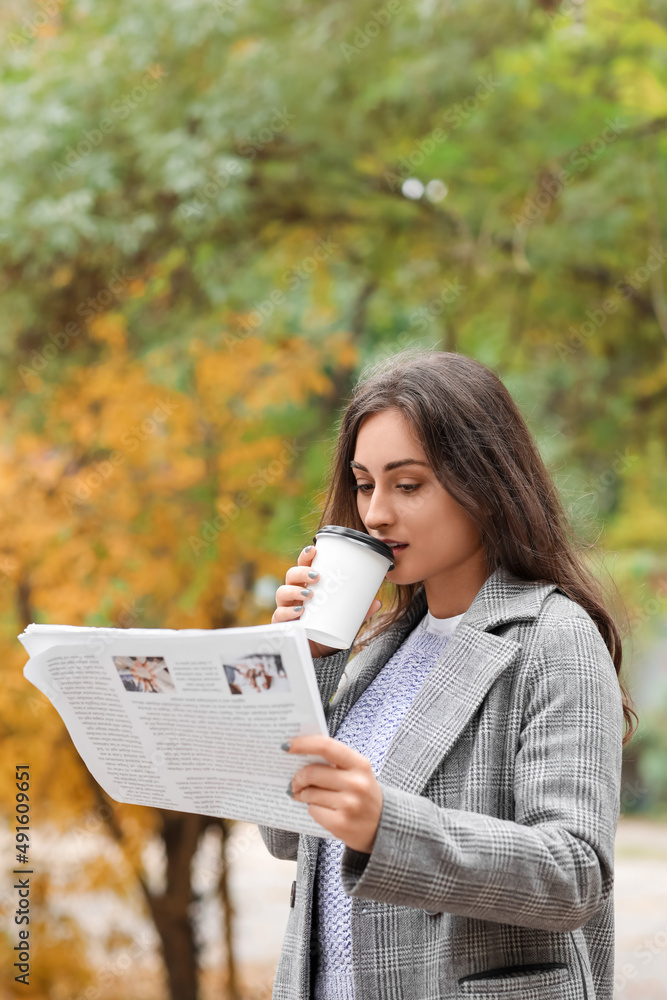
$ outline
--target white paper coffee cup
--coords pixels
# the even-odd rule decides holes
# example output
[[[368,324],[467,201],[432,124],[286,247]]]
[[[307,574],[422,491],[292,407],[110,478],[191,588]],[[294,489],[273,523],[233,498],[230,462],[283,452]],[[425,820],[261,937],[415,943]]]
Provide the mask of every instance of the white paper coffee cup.
[[[311,567],[321,575],[313,588],[313,597],[304,603],[304,610],[299,619],[309,639],[333,648],[344,649],[350,648],[387,572],[394,569],[391,547],[363,532],[343,526],[327,525],[319,529],[313,539],[317,550]]]

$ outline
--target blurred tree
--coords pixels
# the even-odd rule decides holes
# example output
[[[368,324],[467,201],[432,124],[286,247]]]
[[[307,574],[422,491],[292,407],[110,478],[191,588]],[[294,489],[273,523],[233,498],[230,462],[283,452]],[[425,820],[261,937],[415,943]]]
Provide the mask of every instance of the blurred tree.
[[[476,357],[500,371],[533,427],[572,517],[589,540],[600,540],[640,626],[664,617],[667,550],[664,511],[667,379],[667,309],[663,283],[667,105],[663,0],[513,1],[332,3],[289,0],[279,12],[266,0],[145,0],[143,4],[45,0],[38,4],[8,3],[0,14],[4,58],[0,76],[0,373],[3,423],[0,543],[7,684],[1,712],[9,747],[23,748],[28,731],[46,761],[63,727],[49,709],[31,717],[36,701],[19,672],[24,658],[13,636],[29,620],[176,626],[253,624],[265,618],[252,593],[258,579],[283,576],[285,553],[299,548],[316,512],[330,426],[361,365],[413,342],[435,343]],[[70,749],[70,786],[48,774],[54,813],[61,820],[95,803]],[[117,822],[130,858],[145,835],[160,835],[161,817],[142,812],[134,842],[122,808]],[[181,817],[171,843],[196,844],[196,834]],[[189,890],[177,888],[181,914]]]
[[[642,457],[650,440],[664,449],[667,378],[663,243],[667,97],[664,73],[666,37],[657,0],[493,4],[491,0],[408,6],[396,0],[377,11],[372,3],[320,5],[294,0],[279,19],[266,0],[205,0],[107,4],[73,0],[51,16],[41,9],[7,22],[0,121],[3,198],[0,204],[0,279],[6,305],[2,323],[3,387],[28,407],[35,378],[57,379],[62,369],[92,359],[99,348],[83,319],[113,308],[123,308],[134,354],[162,346],[175,369],[182,341],[207,335],[222,324],[236,338],[298,336],[314,343],[340,325],[363,334],[362,361],[396,343],[425,339],[474,355],[506,372],[557,465],[565,459],[575,487],[604,475],[620,454]],[[626,470],[596,495],[593,534],[620,502]]]
[[[275,348],[258,339],[225,344],[224,331],[211,346],[193,339],[181,361],[182,391],[164,388],[150,378],[165,357],[161,349],[137,360],[129,355],[124,318],[120,313],[104,313],[89,320],[88,336],[101,347],[96,362],[70,367],[57,384],[42,382],[31,390],[42,414],[39,432],[31,429],[32,409],[16,415],[0,454],[0,544],[5,590],[14,597],[1,642],[8,680],[0,707],[0,720],[8,757],[24,758],[30,745],[39,753],[31,793],[40,810],[40,820],[66,828],[88,811],[101,818],[126,859],[123,874],[97,859],[83,873],[81,883],[104,882],[127,895],[135,878],[160,937],[171,995],[179,1000],[197,998],[197,942],[192,912],[191,864],[205,831],[216,826],[222,834],[219,889],[226,915],[226,941],[231,950],[231,911],[224,854],[228,824],[210,817],[113,804],[83,766],[53,708],[21,678],[22,657],[14,638],[17,628],[36,620],[98,625],[212,628],[262,623],[267,614],[252,596],[260,576],[284,577],[284,558],[271,552],[278,542],[267,537],[267,527],[281,500],[297,497],[304,489],[299,465],[307,449],[317,449],[316,420],[297,428],[294,415],[306,412],[311,396],[327,400],[333,387],[322,368],[348,373],[355,358],[347,333],[333,334],[316,347],[295,339]],[[154,890],[145,872],[142,849],[152,837],[162,841],[165,860],[164,889]],[[238,997],[233,952],[228,951],[228,995]],[[67,984],[69,972],[59,964],[42,974]],[[45,956],[63,926],[45,932]],[[3,778],[6,803],[13,799],[10,773]],[[88,974],[83,964],[73,982],[82,987]]]

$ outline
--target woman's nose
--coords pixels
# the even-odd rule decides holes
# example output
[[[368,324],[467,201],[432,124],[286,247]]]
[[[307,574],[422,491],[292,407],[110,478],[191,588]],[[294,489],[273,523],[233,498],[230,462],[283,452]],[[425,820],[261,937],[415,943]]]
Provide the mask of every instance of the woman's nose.
[[[384,493],[378,491],[376,486],[371,496],[365,519],[367,526],[374,528],[392,522],[393,518],[390,499],[386,492]]]

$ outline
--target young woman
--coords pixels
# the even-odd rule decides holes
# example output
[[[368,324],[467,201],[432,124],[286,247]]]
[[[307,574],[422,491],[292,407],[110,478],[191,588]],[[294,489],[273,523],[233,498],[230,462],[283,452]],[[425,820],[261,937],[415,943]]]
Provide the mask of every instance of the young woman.
[[[398,354],[360,380],[342,417],[329,492],[320,524],[347,525],[394,544],[395,568],[387,574],[390,607],[368,627],[381,602],[374,600],[355,645],[339,652],[310,642],[330,736],[293,738],[286,752],[321,755],[328,763],[305,765],[293,779],[291,793],[335,839],[260,828],[273,855],[298,861],[289,919],[273,992],[275,1000],[444,1000],[465,997],[511,1000],[611,1000],[613,988],[613,844],[619,811],[623,723],[631,736],[634,713],[620,681],[621,637],[594,577],[584,563],[540,454],[511,396],[494,373],[468,356],[423,350]],[[318,583],[310,568],[316,548],[307,546],[277,592],[273,622],[296,620]]]

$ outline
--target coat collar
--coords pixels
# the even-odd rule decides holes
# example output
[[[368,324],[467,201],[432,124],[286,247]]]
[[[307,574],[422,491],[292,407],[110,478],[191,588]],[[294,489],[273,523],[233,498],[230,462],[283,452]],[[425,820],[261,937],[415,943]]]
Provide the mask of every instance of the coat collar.
[[[535,620],[547,595],[557,588],[557,584],[521,580],[500,566],[486,580],[462,618],[394,735],[381,773],[382,781],[417,793],[438,763],[449,750],[468,721],[479,706],[493,683],[518,655],[522,645],[513,639],[493,634],[492,630],[514,621]],[[333,736],[349,710],[427,611],[426,596],[423,585],[415,594],[406,615],[365,647],[352,662],[353,680],[334,697],[328,712],[329,733]]]
[[[517,620],[534,620],[538,615],[546,596],[557,588],[557,584],[537,581],[529,581],[518,578],[501,566],[490,575],[480,589],[461,620],[460,625],[469,625],[484,631],[488,631]],[[413,597],[410,607],[404,620],[406,627],[397,631],[407,635],[428,610],[425,589],[423,583]]]
[[[508,570],[501,566],[488,577],[465,614],[460,623],[487,631],[515,621],[533,620],[538,617],[545,598],[559,586],[553,582],[524,580],[511,574]],[[424,593],[424,614],[427,607]],[[417,594],[424,592],[421,587]]]

